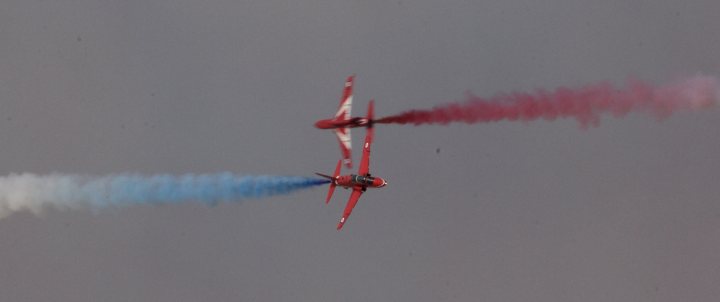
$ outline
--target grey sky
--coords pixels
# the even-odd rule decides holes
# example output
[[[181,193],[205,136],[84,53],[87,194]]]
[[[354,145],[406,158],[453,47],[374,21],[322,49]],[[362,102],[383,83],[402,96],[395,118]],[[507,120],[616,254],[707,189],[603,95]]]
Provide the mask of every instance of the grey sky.
[[[638,113],[622,119],[604,119],[600,127],[582,131],[574,120],[418,127],[384,126],[377,129],[371,171],[389,180],[389,187],[366,193],[341,233],[334,230],[349,193],[339,189],[329,206],[324,205],[325,188],[240,204],[138,207],[95,213],[87,211],[51,211],[40,217],[21,212],[0,222],[0,301],[715,301],[720,294],[720,211],[718,110],[677,114],[662,123]],[[378,116],[460,99],[466,90],[485,96],[503,92],[582,85],[607,79],[618,83],[630,75],[659,83],[699,72],[718,74],[720,4],[716,1],[510,1],[479,3],[472,1],[94,1],[7,1],[0,12],[0,173],[173,173],[229,171],[252,174],[312,175],[315,171],[330,172],[340,154],[330,132],[315,130],[311,124],[334,113],[345,76],[356,73],[355,113],[364,113],[367,100],[374,97]],[[365,133],[354,131],[356,146]]]

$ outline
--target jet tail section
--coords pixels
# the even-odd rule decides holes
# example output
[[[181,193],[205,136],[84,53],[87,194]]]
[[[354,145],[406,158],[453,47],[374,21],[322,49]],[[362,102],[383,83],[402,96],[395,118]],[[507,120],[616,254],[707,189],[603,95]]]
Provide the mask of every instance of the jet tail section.
[[[368,128],[373,126],[374,120],[374,100],[370,100],[368,104],[368,111],[367,116],[368,122],[367,126]]]
[[[333,176],[326,175],[321,173],[314,173],[320,176],[331,180],[330,186],[328,192],[326,199],[326,204],[328,204],[332,196],[337,185],[336,180],[339,175],[341,171],[342,164],[342,160],[339,160],[335,170],[333,174]]]

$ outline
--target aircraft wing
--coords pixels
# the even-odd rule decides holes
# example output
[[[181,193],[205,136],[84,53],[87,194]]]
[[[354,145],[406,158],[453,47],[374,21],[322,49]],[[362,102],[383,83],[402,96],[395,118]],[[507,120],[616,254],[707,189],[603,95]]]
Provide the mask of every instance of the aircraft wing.
[[[337,229],[338,231],[342,228],[344,224],[347,220],[358,201],[361,196],[363,192],[361,188],[355,187],[352,192],[350,197],[344,210],[343,215],[338,224]]]
[[[349,76],[346,81],[342,96],[338,110],[335,115],[335,120],[346,120],[350,119],[351,115],[352,104],[353,94],[354,76]]]
[[[352,156],[351,152],[352,148],[351,143],[351,135],[350,128],[345,127],[341,128],[337,128],[333,130],[338,140],[342,155],[342,160],[348,168],[352,168]]]
[[[365,141],[363,147],[363,151],[359,169],[358,174],[361,175],[365,175],[369,173],[370,151],[374,136],[374,125],[370,122],[367,127],[366,132],[366,136]],[[370,100],[368,107],[368,120],[372,121],[374,108],[374,101]]]

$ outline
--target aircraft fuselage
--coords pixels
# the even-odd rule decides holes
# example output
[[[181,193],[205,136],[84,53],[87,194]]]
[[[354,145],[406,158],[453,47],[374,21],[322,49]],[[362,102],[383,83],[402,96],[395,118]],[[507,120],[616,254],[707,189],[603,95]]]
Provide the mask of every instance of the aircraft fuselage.
[[[379,177],[369,176],[365,176],[353,174],[349,175],[344,175],[336,177],[334,181],[336,185],[341,186],[347,188],[355,187],[370,188],[380,188],[386,186],[387,182],[383,178]]]
[[[332,119],[328,119],[320,120],[315,123],[315,127],[321,129],[351,128],[362,127],[367,125],[369,121],[367,118],[359,117],[352,117],[352,118],[345,120]]]

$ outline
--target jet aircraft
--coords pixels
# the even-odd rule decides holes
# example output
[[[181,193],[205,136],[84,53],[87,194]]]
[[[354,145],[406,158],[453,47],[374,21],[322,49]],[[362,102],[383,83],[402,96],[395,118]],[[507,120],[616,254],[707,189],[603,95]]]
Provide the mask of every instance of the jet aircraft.
[[[350,128],[360,127],[368,125],[371,121],[366,118],[360,117],[351,117],[352,102],[353,96],[354,75],[352,75],[347,78],[338,110],[333,118],[329,119],[320,120],[315,123],[315,127],[322,129],[332,129],[338,140],[342,155],[342,160],[348,168],[352,168],[351,139],[351,133]]]
[[[347,189],[352,187],[352,193],[347,203],[342,216],[337,226],[337,230],[341,229],[347,220],[362,194],[369,188],[380,188],[386,186],[387,182],[383,178],[370,176],[369,169],[370,152],[372,143],[374,136],[374,130],[373,123],[369,122],[367,126],[366,134],[362,157],[359,169],[357,174],[343,175],[339,175],[341,170],[342,160],[338,161],[336,168],[332,176],[319,173],[317,175],[330,179],[331,181],[325,204],[328,204],[337,185]],[[367,120],[372,121],[374,108],[374,103],[371,99],[368,106],[368,113]]]

